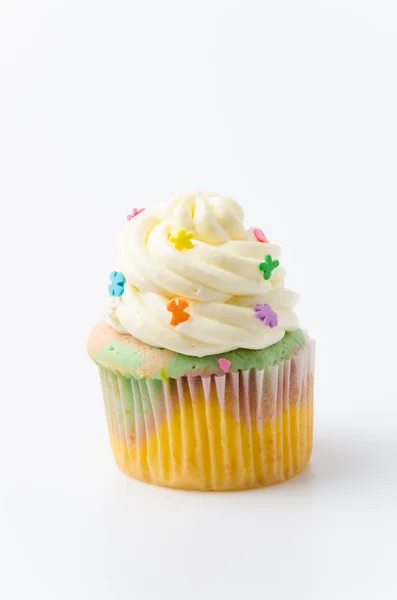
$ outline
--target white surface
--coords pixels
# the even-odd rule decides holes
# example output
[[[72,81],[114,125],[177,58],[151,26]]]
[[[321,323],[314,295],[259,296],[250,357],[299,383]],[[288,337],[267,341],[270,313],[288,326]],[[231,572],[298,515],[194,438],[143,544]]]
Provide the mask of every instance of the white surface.
[[[397,7],[393,1],[198,2],[3,0],[0,5],[0,188],[1,334],[0,505],[0,597],[5,600],[152,598],[215,599],[228,597],[314,600],[396,598],[395,568],[397,520],[397,447],[395,361],[396,310],[395,227],[397,136]],[[300,318],[318,340],[315,447],[310,469],[297,479],[273,488],[247,493],[199,494],[157,489],[128,480],[117,471],[110,453],[97,373],[84,351],[87,333],[101,314],[108,274],[114,266],[116,234],[132,205],[148,205],[195,186],[231,195],[247,207],[247,223],[262,225],[268,237],[282,245],[290,288],[301,291]]]

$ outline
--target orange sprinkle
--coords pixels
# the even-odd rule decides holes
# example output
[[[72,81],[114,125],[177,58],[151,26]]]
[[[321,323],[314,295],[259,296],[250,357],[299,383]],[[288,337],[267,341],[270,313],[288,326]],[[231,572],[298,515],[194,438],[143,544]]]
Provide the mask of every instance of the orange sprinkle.
[[[185,312],[185,309],[188,308],[189,304],[185,299],[176,299],[178,300],[172,299],[167,305],[167,311],[172,312],[172,317],[170,323],[172,326],[176,326],[183,322],[186,322],[190,318],[189,314]]]

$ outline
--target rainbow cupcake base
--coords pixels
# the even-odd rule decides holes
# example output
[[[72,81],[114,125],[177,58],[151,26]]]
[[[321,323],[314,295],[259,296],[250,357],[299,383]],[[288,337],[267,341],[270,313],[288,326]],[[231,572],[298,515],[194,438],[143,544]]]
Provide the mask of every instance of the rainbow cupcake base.
[[[166,380],[148,380],[123,377],[101,367],[100,371],[112,449],[119,468],[128,475],[145,482],[168,487],[202,490],[230,490],[256,488],[283,481],[300,473],[308,464],[312,449],[313,427],[313,398],[314,342],[308,341],[291,359],[262,370],[241,371],[220,376],[201,377],[197,376]]]

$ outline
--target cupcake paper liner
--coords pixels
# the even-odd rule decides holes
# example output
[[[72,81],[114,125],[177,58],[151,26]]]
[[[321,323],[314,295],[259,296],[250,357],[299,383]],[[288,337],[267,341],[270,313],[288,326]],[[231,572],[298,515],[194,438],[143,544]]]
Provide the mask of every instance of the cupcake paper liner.
[[[118,465],[122,471],[140,480],[159,485],[189,489],[214,490],[247,489],[279,482],[294,476],[306,467],[311,454],[313,429],[313,386],[315,343],[309,339],[289,360],[262,370],[253,369],[219,376],[185,376],[175,380],[139,380],[118,375],[102,367],[100,372],[111,444]]]

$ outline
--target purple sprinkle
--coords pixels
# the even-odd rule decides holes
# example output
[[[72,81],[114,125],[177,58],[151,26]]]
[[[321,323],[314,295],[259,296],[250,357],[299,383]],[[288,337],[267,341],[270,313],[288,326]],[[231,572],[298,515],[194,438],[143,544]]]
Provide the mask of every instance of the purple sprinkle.
[[[263,324],[268,327],[273,328],[278,325],[278,319],[277,315],[268,304],[257,304],[254,309],[257,317],[262,320]]]

